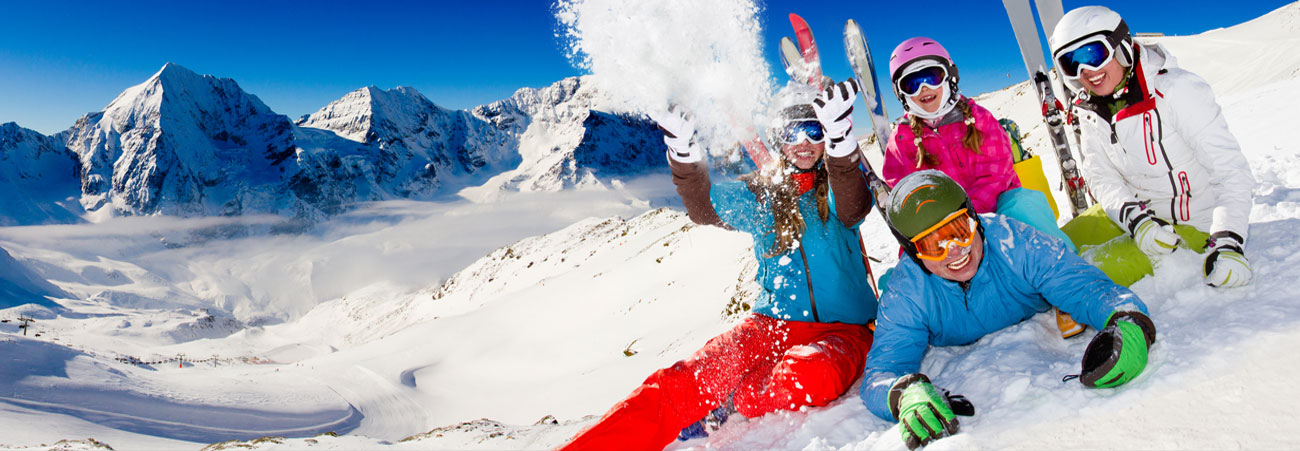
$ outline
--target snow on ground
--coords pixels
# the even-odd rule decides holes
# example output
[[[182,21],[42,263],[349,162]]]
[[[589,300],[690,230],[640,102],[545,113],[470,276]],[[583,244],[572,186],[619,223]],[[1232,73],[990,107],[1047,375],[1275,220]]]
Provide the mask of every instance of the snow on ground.
[[[119,449],[192,449],[227,440],[214,448],[542,449],[559,445],[625,395],[651,372],[685,356],[738,319],[736,308],[755,296],[748,236],[690,224],[678,210],[650,210],[646,198],[663,198],[671,188],[662,174],[623,185],[634,188],[509,196],[491,203],[383,203],[299,233],[280,233],[285,225],[261,220],[125,218],[98,225],[0,228],[0,248],[74,298],[56,300],[66,311],[35,307],[0,310],[0,399],[0,447],[50,448],[58,440],[91,438]],[[961,434],[932,444],[929,449],[1008,448],[1294,448],[1292,406],[1300,391],[1290,380],[1300,368],[1294,349],[1300,344],[1300,263],[1293,235],[1300,222],[1300,132],[1283,112],[1300,101],[1300,80],[1293,76],[1252,87],[1206,72],[1258,180],[1248,252],[1257,271],[1254,285],[1227,291],[1204,286],[1199,277],[1200,256],[1182,250],[1158,261],[1158,274],[1133,286],[1150,306],[1160,334],[1147,372],[1119,390],[1090,390],[1060,377],[1076,373],[1086,339],[1059,340],[1051,318],[1044,314],[966,346],[932,350],[922,367],[937,383],[972,399],[979,415],[963,419]],[[897,428],[867,412],[853,391],[830,406],[731,421],[709,438],[672,446],[731,449],[902,449]],[[1013,87],[980,99],[1025,128],[1035,149],[1046,149],[1031,96]],[[1295,3],[1253,23],[1205,34],[1207,38],[1263,39],[1300,9]],[[874,214],[864,227],[878,273],[894,263],[892,239]],[[1194,71],[1202,48],[1198,37],[1170,38],[1170,48]],[[25,338],[13,321],[21,312],[38,320]],[[59,444],[70,449],[95,449],[93,441]],[[1257,56],[1243,52],[1229,56],[1250,62]]]
[[[494,204],[387,202],[339,218],[301,234],[270,233],[278,224],[256,218],[224,219],[125,218],[97,225],[0,228],[0,247],[75,298],[56,300],[69,311],[57,315],[49,309],[28,307],[0,310],[0,361],[0,396],[9,415],[0,415],[0,444],[52,443],[72,431],[118,431],[93,437],[123,436],[119,431],[204,443],[269,435],[309,435],[329,431],[373,430],[372,436],[398,438],[459,421],[460,416],[430,424],[404,414],[419,407],[399,388],[417,376],[414,363],[390,381],[345,358],[337,367],[312,365],[310,360],[393,333],[450,309],[413,313],[404,310],[417,299],[429,304],[436,285],[501,243],[559,228],[592,214],[633,216],[649,207],[642,199],[665,197],[664,188],[633,180],[621,185],[632,189],[515,195]],[[39,411],[59,414],[59,428],[18,428]],[[20,314],[36,318],[28,337],[20,336],[16,320]],[[428,337],[416,337],[398,349],[430,348]],[[444,338],[441,343],[456,343],[463,335]],[[158,440],[144,440],[131,446],[146,446]],[[138,366],[117,359],[146,363]]]

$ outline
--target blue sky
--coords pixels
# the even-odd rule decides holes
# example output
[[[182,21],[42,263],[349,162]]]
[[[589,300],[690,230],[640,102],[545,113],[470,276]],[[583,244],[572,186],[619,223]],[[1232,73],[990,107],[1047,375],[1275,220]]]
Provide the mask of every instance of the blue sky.
[[[38,2],[6,2],[0,15],[0,123],[12,121],[48,134],[69,128],[81,114],[100,110],[125,88],[142,82],[170,60],[199,73],[232,78],[279,113],[294,117],[309,113],[359,87],[374,85],[386,89],[403,85],[415,87],[440,106],[466,108],[505,98],[521,87],[540,87],[580,72],[564,58],[549,0],[489,1],[250,1],[196,2],[143,0],[124,3],[96,1]],[[773,70],[781,71],[774,49],[781,36],[792,36],[786,14],[796,12],[809,21],[817,37],[828,75],[840,80],[849,74],[841,41],[842,22],[851,17],[862,23],[881,71],[893,46],[910,36],[925,35],[944,43],[961,69],[963,91],[972,95],[1010,85],[1024,78],[1024,68],[1000,1],[995,0],[903,2],[769,0],[764,4],[765,44]],[[1065,0],[1065,8],[1105,3],[1123,14],[1133,30],[1191,34],[1244,22],[1288,3],[1280,0],[1237,2],[1206,0],[1129,2]],[[896,102],[888,106],[892,117],[901,113]]]

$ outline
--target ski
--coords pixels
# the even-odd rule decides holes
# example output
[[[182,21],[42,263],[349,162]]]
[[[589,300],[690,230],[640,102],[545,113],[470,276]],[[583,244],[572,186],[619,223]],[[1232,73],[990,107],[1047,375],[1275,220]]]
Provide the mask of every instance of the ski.
[[[783,37],[780,42],[780,57],[786,72],[793,80],[804,82],[811,80],[811,72],[810,68],[805,62],[803,56],[794,42],[788,37]]]
[[[789,19],[795,32],[804,62],[808,65],[809,75],[808,73],[807,83],[819,89],[823,89],[825,85],[820,63],[820,59],[815,41],[811,30],[806,21],[800,16],[794,13],[789,13]]]
[[[882,100],[873,60],[864,34],[855,20],[849,19],[846,23],[844,31],[844,43],[849,62],[860,88],[863,101],[868,108],[876,137],[876,141],[881,150],[882,154],[886,152],[887,144],[891,134],[890,123]]]
[[[881,99],[873,62],[865,37],[856,21],[850,18],[846,23],[844,33],[844,40],[847,57],[859,87],[861,96],[868,109],[870,119],[872,123],[876,142],[883,156],[886,151],[891,132],[890,124]],[[867,178],[883,217],[890,197],[890,188],[875,172],[868,162],[865,149],[860,149]]]
[[[1024,60],[1029,77],[1041,103],[1041,111],[1048,129],[1049,137],[1056,153],[1064,187],[1071,204],[1072,216],[1077,216],[1088,206],[1085,183],[1077,168],[1077,163],[1071,152],[1066,127],[1066,116],[1061,103],[1056,96],[1048,73],[1048,69],[1041,44],[1038,29],[1035,23],[1029,0],[1002,0],[1005,7]],[[1044,17],[1053,14],[1055,10],[1049,7]]]
[[[772,168],[774,161],[772,155],[760,136],[752,127],[742,125],[732,117],[730,123],[736,134],[736,138],[760,172],[766,172]]]
[[[1060,21],[1064,14],[1063,6],[1061,0],[1035,0],[1035,6],[1038,12],[1038,16],[1044,32],[1046,36],[1050,36],[1059,21]]]

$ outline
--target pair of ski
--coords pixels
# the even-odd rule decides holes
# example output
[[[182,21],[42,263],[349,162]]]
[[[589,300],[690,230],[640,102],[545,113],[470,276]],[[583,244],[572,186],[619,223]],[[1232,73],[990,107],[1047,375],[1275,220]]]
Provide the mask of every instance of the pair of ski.
[[[1029,0],[1002,0],[1013,28],[1030,80],[1036,91],[1052,145],[1056,153],[1065,191],[1070,201],[1073,215],[1077,217],[1088,205],[1085,184],[1072,155],[1066,130],[1066,114],[1054,91],[1041,44],[1039,30],[1035,23]],[[1034,0],[1044,34],[1048,36],[1064,15],[1061,0]]]
[[[860,96],[868,108],[876,137],[876,142],[884,154],[891,131],[874,74],[874,67],[865,38],[856,22],[851,19],[846,23],[844,34],[846,51],[860,90]],[[787,37],[782,38],[780,45],[780,57],[787,73],[793,80],[802,81],[819,90],[825,89],[829,80],[822,74],[819,54],[811,29],[801,16],[791,13],[789,17],[799,45]],[[889,199],[890,189],[869,164],[864,149],[859,148],[863,170],[876,201],[876,205],[883,217]]]
[[[1066,129],[1066,114],[1053,88],[1041,45],[1039,29],[1035,24],[1029,0],[1002,0],[1013,28],[1030,79],[1038,96],[1051,143],[1056,154],[1064,189],[1070,201],[1073,217],[1088,207],[1085,184],[1072,154]],[[844,38],[846,54],[861,91],[861,96],[869,111],[877,143],[883,155],[891,132],[890,123],[884,108],[873,62],[865,37],[856,21],[849,19],[845,25]],[[796,14],[789,14],[799,46],[787,37],[781,40],[780,54],[787,73],[795,80],[802,80],[819,89],[823,89],[826,79],[822,74],[819,55],[811,30],[806,21]],[[1044,32],[1048,33],[1064,15],[1061,0],[1034,0]],[[882,213],[889,196],[889,188],[874,172],[866,161],[864,152],[863,166]]]

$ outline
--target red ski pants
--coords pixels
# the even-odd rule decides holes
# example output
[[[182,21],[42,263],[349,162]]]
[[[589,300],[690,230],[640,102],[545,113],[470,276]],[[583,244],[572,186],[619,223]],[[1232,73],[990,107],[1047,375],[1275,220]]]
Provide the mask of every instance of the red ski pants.
[[[652,374],[627,398],[615,405],[595,424],[578,434],[561,450],[660,450],[673,441],[682,428],[698,421],[731,397],[738,413],[751,419],[779,409],[796,410],[803,406],[823,406],[839,397],[862,373],[866,355],[872,344],[872,332],[864,325],[783,321],[760,315],[751,315],[731,330],[713,338],[691,357]]]

